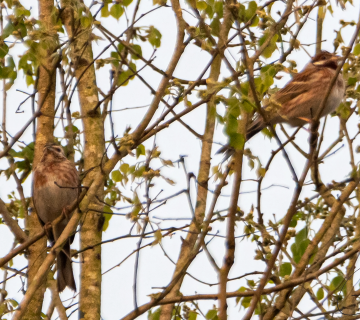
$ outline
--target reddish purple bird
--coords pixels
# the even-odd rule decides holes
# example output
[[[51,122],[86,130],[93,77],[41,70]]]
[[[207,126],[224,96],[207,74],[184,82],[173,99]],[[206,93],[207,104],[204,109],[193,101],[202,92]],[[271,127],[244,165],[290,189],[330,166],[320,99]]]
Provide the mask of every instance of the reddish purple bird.
[[[33,185],[33,202],[39,219],[43,226],[52,222],[64,212],[65,218],[58,224],[47,229],[47,234],[52,246],[59,237],[69,221],[71,214],[67,211],[67,207],[77,199],[80,182],[78,173],[73,163],[68,160],[65,156],[61,146],[54,144],[49,144],[45,146],[42,157],[34,172]],[[61,252],[57,256],[57,283],[59,292],[63,291],[67,286],[76,292],[76,287],[71,264],[70,247],[70,243],[72,243],[74,236],[72,236],[64,245]]]

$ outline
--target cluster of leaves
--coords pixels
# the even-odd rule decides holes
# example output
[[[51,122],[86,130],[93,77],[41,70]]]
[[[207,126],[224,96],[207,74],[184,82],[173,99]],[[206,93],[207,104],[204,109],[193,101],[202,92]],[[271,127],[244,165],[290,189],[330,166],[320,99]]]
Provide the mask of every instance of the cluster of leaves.
[[[120,39],[116,51],[112,51],[109,58],[101,59],[96,60],[97,70],[107,64],[111,64],[117,75],[117,79],[116,86],[126,86],[129,82],[129,81],[134,79],[137,69],[135,62],[135,60],[138,60],[142,58],[142,47],[138,44],[132,43],[128,44],[121,40]],[[147,41],[155,48],[160,47],[161,43],[161,38],[162,36],[158,29],[153,26],[148,27],[140,28],[134,28],[134,39],[139,39],[142,41]]]
[[[42,53],[44,56],[44,51],[48,46],[48,41],[43,41],[40,45],[38,41],[39,39],[39,35],[42,31],[36,19],[29,19],[30,11],[21,5],[20,1],[14,1],[10,0],[5,2],[9,10],[12,9],[12,14],[7,16],[8,22],[4,28],[2,35],[0,37],[0,60],[7,56],[7,61],[6,65],[0,65],[0,78],[8,80],[6,88],[8,90],[13,84],[17,76],[17,69],[13,59],[9,53],[9,49],[16,44],[17,41],[22,41],[30,49],[23,55],[22,55],[19,61],[18,69],[23,69],[26,79],[27,84],[29,85],[34,83],[33,77],[39,64],[39,57]],[[8,41],[4,39],[9,39],[15,41]],[[7,43],[13,43],[9,47]],[[29,59],[32,63],[28,64]]]
[[[21,181],[25,181],[28,176],[32,170],[32,164],[34,157],[34,144],[33,142],[28,145],[24,146],[20,146],[20,151],[16,151],[12,148],[9,152],[9,156],[14,159],[10,162],[11,164],[8,169],[1,171],[0,169],[0,174],[4,172],[8,180],[12,174],[16,171],[20,173],[22,172]],[[15,161],[15,159],[22,159],[19,161]]]
[[[110,177],[107,181],[106,188],[106,196],[104,201],[107,205],[104,209],[105,223],[103,227],[104,232],[107,228],[113,212],[111,208],[120,201],[124,201],[128,203],[132,206],[131,212],[126,216],[135,222],[139,219],[141,214],[145,212],[137,193],[137,187],[133,192],[133,196],[131,199],[120,191],[119,183],[124,190],[128,183],[136,182],[137,186],[140,187],[145,181],[149,181],[149,189],[155,186],[153,180],[157,178],[161,178],[173,186],[175,182],[166,177],[162,174],[161,169],[153,169],[150,165],[152,160],[159,159],[163,165],[173,167],[173,162],[170,160],[166,160],[160,157],[161,153],[156,147],[152,150],[145,151],[145,147],[143,145],[139,145],[136,150],[136,158],[140,158],[144,156],[148,157],[146,161],[142,160],[132,165],[125,162],[120,164],[119,168],[112,171]],[[160,237],[161,233],[156,235]]]
[[[9,298],[8,299],[4,299],[0,305],[0,315],[2,315],[11,314],[18,306],[19,305],[17,301],[13,299]],[[7,295],[7,291],[2,289],[1,288],[0,293],[3,297],[6,297]]]
[[[103,17],[107,17],[111,16],[118,20],[123,14],[127,6],[131,4],[133,0],[125,0],[117,1],[114,3],[110,0],[106,0],[104,1],[103,2],[103,6],[101,10],[101,16]],[[110,4],[112,4],[110,8],[109,7]]]
[[[251,118],[257,108],[255,107],[248,81],[245,81],[240,84],[240,87],[234,86],[230,86],[231,91],[230,92],[229,98],[221,98],[221,102],[226,106],[226,112],[224,117],[217,113],[217,118],[220,123],[224,125],[224,132],[229,138],[229,142],[232,147],[236,149],[242,149],[244,145],[244,139],[243,135],[239,133],[238,125],[238,121],[241,117],[241,113],[242,111],[249,114]],[[285,70],[283,66],[279,64],[274,65],[265,65],[260,71],[259,76],[254,79],[255,86],[258,96],[264,98],[263,105],[268,105],[271,98],[268,91],[273,84],[275,75],[281,70]],[[273,137],[271,133],[267,128],[262,131],[269,137]],[[272,90],[272,94],[277,91]]]
[[[172,316],[172,320],[183,320],[181,319],[190,320],[196,320],[198,314],[195,309],[191,309],[186,303],[183,303],[182,306],[175,306],[173,309]],[[158,320],[160,319],[161,311],[161,307],[160,307],[152,311],[153,310],[148,310],[148,319],[151,320]],[[209,310],[209,311],[206,316],[206,319],[213,320],[218,320],[216,308],[215,310]]]

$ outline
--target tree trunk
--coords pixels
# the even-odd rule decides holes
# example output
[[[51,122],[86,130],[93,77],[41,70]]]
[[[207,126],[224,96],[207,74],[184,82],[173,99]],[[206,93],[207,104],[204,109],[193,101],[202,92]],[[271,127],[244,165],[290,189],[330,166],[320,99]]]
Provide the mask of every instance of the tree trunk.
[[[82,5],[81,1],[64,0],[61,3],[63,9],[62,18],[66,28],[68,35],[73,41],[71,49],[71,60],[75,70],[75,76],[78,82],[77,86],[83,122],[85,140],[84,157],[84,171],[90,170],[82,182],[82,184],[89,185],[99,171],[105,149],[104,132],[104,127],[102,118],[99,108],[94,112],[92,111],[98,103],[98,92],[96,82],[95,70],[93,64],[93,56],[91,40],[91,28],[83,29],[79,23],[75,18],[73,9],[78,6]],[[83,252],[81,256],[80,295],[79,319],[100,319],[101,291],[101,245],[94,248]],[[103,211],[103,204],[95,200],[94,202],[89,205],[88,211],[83,213],[84,217],[81,224],[80,235],[80,250],[99,243],[102,238],[102,215],[97,212]],[[97,197],[102,200],[104,197],[103,184],[98,190]],[[94,209],[97,211],[90,211]]]
[[[37,118],[37,126],[34,155],[33,168],[35,168],[42,155],[45,144],[53,141],[54,117],[55,94],[56,80],[56,67],[51,56],[58,41],[57,33],[54,29],[51,19],[51,14],[54,8],[54,4],[53,0],[39,0],[39,18],[46,30],[46,44],[49,46],[42,52],[40,52],[41,58],[41,64],[39,68],[39,74],[37,87],[38,93],[38,104],[41,108],[41,116]],[[39,268],[42,264],[47,254],[46,251],[47,239],[44,237],[29,247],[28,264],[28,287],[37,273]],[[27,309],[23,319],[30,320],[37,320],[41,318],[41,313],[43,301],[44,293],[46,289],[46,280],[44,282],[33,297],[32,302]],[[26,222],[26,227],[29,232],[29,236],[32,237],[42,231],[42,229],[35,211],[33,209]]]
[[[187,262],[191,252],[198,238],[199,232],[198,226],[202,224],[205,215],[208,191],[208,183],[211,164],[211,154],[215,123],[215,109],[214,99],[212,99],[207,105],[207,111],[205,131],[202,140],[202,146],[199,171],[198,174],[198,186],[195,213],[196,221],[192,221],[186,239],[183,241],[173,276],[177,274],[184,266]],[[230,12],[227,16],[225,13],[225,19],[221,28],[221,33],[218,46],[220,52],[212,62],[209,79],[208,91],[211,92],[215,86],[220,74],[220,72],[222,57],[225,47],[223,47],[227,40],[228,33],[231,26],[231,15]],[[172,316],[172,311],[175,304],[168,304],[161,307],[161,311],[160,320],[170,320]],[[167,298],[174,298],[181,295],[180,290],[183,280],[183,276],[167,296]]]

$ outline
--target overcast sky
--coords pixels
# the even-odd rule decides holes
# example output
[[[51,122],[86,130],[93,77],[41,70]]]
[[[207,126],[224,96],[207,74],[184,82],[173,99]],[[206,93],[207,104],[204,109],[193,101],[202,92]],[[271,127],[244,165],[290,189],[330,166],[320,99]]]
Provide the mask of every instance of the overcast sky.
[[[131,257],[119,267],[104,275],[102,285],[102,318],[107,320],[118,319],[134,309],[132,293],[134,257]],[[265,188],[274,184],[278,185],[263,191],[262,205],[265,221],[283,218],[292,197],[294,182],[283,158],[279,153],[261,185]],[[180,155],[186,155],[185,160],[187,171],[197,174],[202,143],[176,121],[170,127],[156,136],[156,143],[160,149],[162,158],[177,161]],[[138,288],[138,301],[140,305],[149,301],[149,294],[161,291],[152,287],[166,286],[170,281],[174,268],[173,264],[164,255],[159,245],[141,251]],[[139,21],[138,26],[155,25],[162,34],[162,45],[156,52],[155,66],[165,70],[174,49],[176,33],[176,24],[171,8],[163,8],[153,12]],[[164,228],[172,226],[180,226],[191,221],[191,215],[185,193],[167,202],[167,204],[152,212],[151,220]],[[15,113],[16,108],[26,96],[14,90],[21,89],[32,93],[32,88],[26,88],[21,71],[14,85],[8,93],[8,130],[11,135],[16,134],[29,118],[31,114],[31,106],[29,102],[22,106],[23,113]],[[195,81],[210,59],[210,55],[194,45],[189,45],[175,72],[175,77]],[[118,90],[114,96],[113,108],[118,109],[149,105],[152,98],[149,90],[136,78],[129,85]],[[239,238],[236,242],[236,260],[229,277],[235,277],[254,270],[263,271],[265,266],[263,262],[253,260],[256,247],[249,239]],[[333,18],[328,12],[324,23],[323,48],[333,53],[334,30],[339,28],[338,19],[358,21],[359,2],[354,0],[354,6],[347,4],[346,11],[341,11],[332,0],[335,12]],[[348,176],[350,170],[346,145],[340,151],[328,158],[320,167],[321,173],[326,182],[342,180]],[[103,245],[103,255],[102,266],[104,272],[116,265],[136,248],[137,239],[129,239]],[[163,173],[177,183],[173,186],[169,185],[159,178],[151,194],[152,198],[162,189],[160,199],[186,188],[186,177],[181,166],[173,168],[165,168]],[[115,135],[122,136],[126,126],[135,127],[141,119],[146,109],[136,109],[114,113]],[[213,283],[218,281],[216,273],[208,261],[204,253],[200,253],[188,271],[198,279]],[[259,156],[264,166],[272,151],[277,148],[276,142],[265,138],[262,134],[258,134],[245,145],[251,148],[253,154]],[[122,216],[115,216],[111,219],[109,227],[103,236],[104,240],[127,234],[131,226],[130,222]],[[204,285],[186,276],[181,290],[184,295],[198,293],[216,293],[218,288]],[[205,105],[182,118],[186,123],[199,133],[204,133]],[[186,238],[186,233],[176,232],[175,237],[163,239],[163,247],[172,260],[176,262],[181,244],[180,236]],[[299,39],[304,44],[315,43],[316,9],[301,32]],[[339,119],[328,117],[323,146],[324,150],[336,137],[339,126]],[[12,250],[13,238],[5,225],[0,225],[0,257]],[[224,238],[217,237],[209,244],[209,249],[216,259],[217,263],[221,266],[224,253]],[[110,17],[100,21],[117,36],[126,28],[126,21],[122,17],[119,22]],[[256,205],[256,193],[245,193],[240,197],[239,205],[244,212],[248,213],[252,205]],[[287,150],[298,174],[301,173],[305,160],[293,147],[288,146]],[[0,198],[6,201],[9,190],[17,191],[13,180],[6,181],[3,174],[0,178]],[[97,85],[106,93],[109,88],[109,77],[108,68],[104,68],[97,73]],[[7,287],[9,294],[20,302],[22,294],[19,290],[21,283],[18,277],[8,282]],[[310,60],[302,49],[293,52],[289,58],[298,62],[298,71]],[[161,78],[148,67],[140,73],[155,89]],[[226,186],[216,209],[227,208],[231,186]],[[308,131],[302,129],[295,140],[307,150]],[[217,125],[214,141],[225,144],[226,140],[222,126]],[[238,317],[239,307],[234,308],[235,299],[228,299],[230,319]],[[256,170],[251,171],[245,160],[244,171],[244,179],[256,179]],[[250,181],[242,183],[241,192],[256,190],[257,184]],[[246,283],[245,279],[228,283],[228,291],[236,290]],[[346,45],[354,31],[354,27],[347,27],[341,32]],[[32,7],[32,15],[37,16],[37,0],[22,2],[27,8]],[[151,0],[141,2],[139,14],[146,12],[152,8]],[[103,40],[93,44],[94,56],[98,54],[107,43]],[[216,223],[213,227],[212,233],[224,234],[225,223]],[[21,255],[14,259],[14,265],[19,269],[26,266],[26,261]],[[217,301],[202,301],[200,305],[205,313]],[[20,44],[11,50],[15,60],[25,48]],[[349,132],[353,134],[357,131],[357,118],[349,121]],[[32,140],[32,134],[29,128],[20,140],[29,144]],[[281,73],[283,78],[274,83],[281,88],[290,78],[287,74]],[[302,199],[313,194],[313,185],[305,188],[301,195]],[[147,59],[152,55],[152,48],[145,43],[143,53]],[[25,183],[25,195],[30,196],[31,176]],[[133,197],[129,184],[120,190],[127,196]],[[185,11],[184,16],[191,26],[196,23],[193,17]],[[237,237],[243,234],[244,224],[239,223],[236,232]],[[189,218],[189,220],[165,221],[157,218],[176,218]],[[238,47],[230,51],[235,59],[239,59]],[[0,170],[7,167],[7,160],[3,158],[0,162]],[[271,12],[282,11],[283,6],[275,4]],[[315,51],[315,45],[305,47],[312,56]],[[79,265],[77,260],[73,265],[78,280]],[[64,299],[72,296],[68,289],[60,296]],[[196,185],[192,184],[193,203],[196,198]],[[216,164],[221,160],[221,156],[215,155],[212,165]],[[62,136],[62,130],[60,125],[55,132],[55,136]],[[161,166],[160,160],[152,163],[154,169]],[[76,99],[73,100],[72,112],[78,108]],[[125,162],[134,163],[137,159],[126,157]],[[221,78],[229,75],[224,65]],[[147,149],[153,145],[153,139],[145,143]],[[235,62],[227,51],[226,55],[235,67]],[[191,97],[191,101],[198,101],[194,92]],[[165,106],[160,106],[157,115],[161,113]],[[46,297],[44,311],[50,300]],[[72,248],[78,247],[77,237]],[[130,17],[134,5],[129,5]],[[219,106],[218,112],[224,112],[223,106]],[[211,179],[210,189],[214,189],[214,183]],[[107,138],[110,133],[107,120]],[[214,154],[220,145],[214,145]],[[74,124],[81,128],[80,120]],[[222,94],[227,95],[229,91],[223,90]],[[144,239],[143,244],[153,241]],[[78,318],[76,313],[70,319]],[[68,300],[65,305],[74,303]],[[103,57],[109,56],[109,50]],[[276,59],[275,55],[268,62]],[[183,3],[183,9],[188,7]],[[92,1],[85,1],[86,5]],[[124,202],[117,205],[124,206]],[[93,12],[99,7],[95,6]],[[281,132],[279,136],[284,139]]]

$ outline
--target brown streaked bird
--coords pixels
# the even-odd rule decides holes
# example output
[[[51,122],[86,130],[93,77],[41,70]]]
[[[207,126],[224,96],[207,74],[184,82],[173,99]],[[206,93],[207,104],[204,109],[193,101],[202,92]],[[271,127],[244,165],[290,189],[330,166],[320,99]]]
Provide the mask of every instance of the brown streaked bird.
[[[47,234],[52,246],[59,237],[69,221],[71,214],[66,210],[70,204],[77,199],[80,182],[78,173],[73,163],[68,160],[65,156],[61,146],[54,144],[49,144],[44,147],[42,158],[34,171],[33,184],[33,200],[35,209],[41,223],[44,226],[51,223],[63,213],[65,217],[61,222],[51,228],[47,228]],[[71,264],[70,247],[70,243],[72,243],[74,236],[72,236],[64,245],[57,257],[57,283],[59,292],[63,291],[66,286],[76,291],[76,287]]]
[[[321,52],[311,59],[311,60],[300,73],[296,74],[291,81],[287,83],[284,87],[271,97],[271,101],[270,105],[264,107],[263,109],[270,125],[274,125],[280,123],[286,123],[292,126],[297,127],[302,126],[310,122],[317,113],[331,81],[335,74],[339,62],[343,59],[326,51]],[[321,114],[321,117],[325,116],[334,111],[339,105],[345,93],[345,84],[340,72],[327,100],[326,104]],[[247,141],[267,126],[260,115],[256,115],[254,121],[248,126],[247,133]],[[227,145],[218,151],[218,153],[228,150]]]

